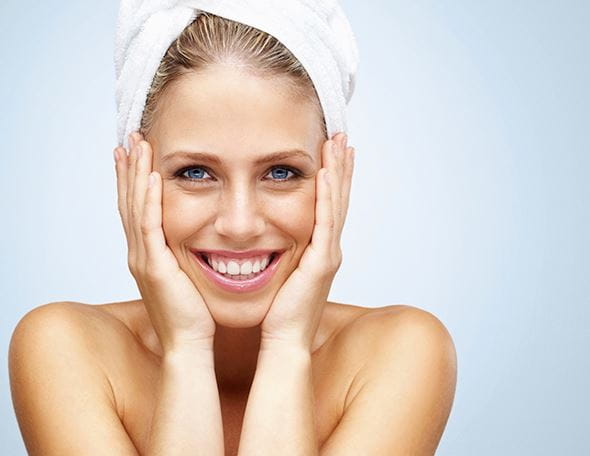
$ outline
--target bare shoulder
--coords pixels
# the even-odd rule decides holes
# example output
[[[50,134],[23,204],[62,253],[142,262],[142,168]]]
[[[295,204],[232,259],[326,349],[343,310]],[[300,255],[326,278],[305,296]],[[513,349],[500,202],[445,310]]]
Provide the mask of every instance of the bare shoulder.
[[[454,390],[457,366],[455,346],[450,333],[442,322],[432,313],[410,305],[392,305],[371,309],[358,315],[343,328],[340,341],[341,349],[347,352],[356,365],[356,373],[347,396],[346,405],[350,404],[363,385],[372,378],[386,372],[395,377],[412,366],[419,366],[445,373],[446,387]]]
[[[113,405],[119,417],[123,417],[125,405],[119,388],[121,376],[127,375],[125,369],[133,367],[133,360],[137,361],[145,353],[131,327],[133,304],[126,302],[101,305],[67,301],[44,304],[29,311],[20,319],[13,332],[10,342],[9,352],[12,370],[17,378],[19,374],[18,369],[30,370],[32,363],[39,361],[50,363],[68,363],[70,368],[95,372],[86,379],[94,384],[88,387],[102,389],[104,399]]]
[[[456,379],[456,352],[450,333],[439,319],[431,313],[412,306],[395,305],[373,309],[360,315],[349,323],[339,334],[340,342],[338,349],[347,353],[356,369],[346,394],[343,416],[336,428],[322,446],[320,454],[329,456],[347,453],[350,448],[362,449],[368,454],[400,454],[433,455],[446,425],[454,398]]]
[[[91,305],[72,302],[55,302],[36,307],[21,318],[13,331],[9,347],[9,369],[11,392],[16,415],[28,454],[67,454],[72,453],[102,454],[108,450],[116,454],[137,454],[121,422],[112,385],[108,376],[104,361],[109,359],[109,345],[119,329],[111,316]],[[91,441],[95,445],[92,453],[87,452]]]
[[[121,342],[120,334],[124,331],[124,325],[116,318],[103,311],[99,306],[74,302],[53,302],[33,308],[21,318],[12,333],[9,349],[14,369],[25,365],[18,362],[17,356],[27,357],[29,362],[44,359],[48,361],[53,357],[76,364],[69,366],[74,369],[94,369],[102,374],[94,377],[97,382],[102,382],[111,397],[110,382],[106,374],[108,370],[105,364],[112,356],[112,345]]]
[[[13,342],[22,337],[34,337],[37,332],[39,338],[51,336],[53,341],[63,338],[79,338],[79,343],[88,348],[98,355],[103,352],[107,344],[115,333],[125,331],[125,325],[116,317],[103,309],[102,305],[83,304],[78,302],[65,301],[63,302],[53,302],[36,307],[25,314],[19,321],[13,332],[12,338]]]
[[[110,329],[114,329],[113,324],[117,321],[97,306],[75,302],[53,302],[36,307],[25,314],[19,321],[13,332],[12,341],[25,336],[32,336],[41,329],[39,337],[50,336],[54,340],[64,337],[80,337],[82,343],[92,345],[92,348],[96,348],[95,344],[107,336]],[[100,334],[101,338],[93,337]]]
[[[349,333],[357,335],[361,333],[368,337],[371,344],[383,345],[383,342],[389,340],[399,342],[413,334],[422,337],[427,337],[428,341],[442,342],[453,345],[452,338],[446,327],[434,314],[414,306],[398,304],[376,308],[362,314],[358,318],[351,322]]]

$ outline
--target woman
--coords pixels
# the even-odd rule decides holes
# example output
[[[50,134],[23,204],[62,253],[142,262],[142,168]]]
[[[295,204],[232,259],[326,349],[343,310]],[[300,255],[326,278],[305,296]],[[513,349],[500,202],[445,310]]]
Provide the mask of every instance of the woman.
[[[342,260],[339,241],[348,207],[354,151],[343,132],[329,136],[335,124],[323,91],[288,48],[271,35],[240,22],[202,12],[174,41],[160,61],[141,112],[140,128],[129,135],[128,147],[117,146],[115,156],[119,209],[128,244],[128,264],[142,299],[99,305],[66,302],[43,305],[25,316],[14,331],[10,348],[11,385],[17,417],[29,454],[258,455],[264,454],[341,455],[433,455],[448,419],[455,391],[456,369],[454,345],[444,325],[430,313],[403,304],[378,308],[326,301],[332,282]],[[134,123],[124,121],[123,133]]]

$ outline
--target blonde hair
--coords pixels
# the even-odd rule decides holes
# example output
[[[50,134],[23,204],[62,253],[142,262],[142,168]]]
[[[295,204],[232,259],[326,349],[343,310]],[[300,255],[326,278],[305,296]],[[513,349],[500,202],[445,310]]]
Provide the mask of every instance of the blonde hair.
[[[275,77],[283,77],[291,96],[296,99],[302,99],[311,103],[322,120],[322,134],[327,138],[326,124],[321,105],[312,81],[303,66],[287,48],[273,36],[256,28],[202,11],[193,22],[188,26],[183,31],[167,50],[154,76],[147,98],[140,126],[140,132],[145,137],[152,127],[159,110],[159,102],[168,87],[186,73],[204,71],[208,65],[223,63],[237,64],[255,76],[266,78]]]

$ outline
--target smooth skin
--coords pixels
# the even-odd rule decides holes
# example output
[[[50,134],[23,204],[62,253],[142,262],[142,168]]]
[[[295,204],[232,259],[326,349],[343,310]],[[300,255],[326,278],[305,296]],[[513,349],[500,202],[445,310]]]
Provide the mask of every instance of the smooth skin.
[[[322,161],[326,167],[319,170],[316,179],[316,206],[315,223],[312,239],[301,257],[299,264],[279,290],[261,325],[261,352],[266,351],[266,358],[259,360],[259,366],[277,370],[276,374],[283,374],[301,358],[303,374],[298,379],[295,372],[279,383],[276,375],[270,378],[258,376],[253,385],[251,397],[261,396],[259,400],[252,400],[246,412],[239,454],[254,454],[261,451],[270,454],[284,448],[288,442],[295,442],[302,454],[317,454],[312,411],[313,407],[310,356],[312,345],[334,276],[341,263],[340,237],[348,204],[353,169],[353,148],[346,148],[346,135],[340,135],[340,141],[325,141]],[[213,350],[215,328],[213,318],[205,315],[207,308],[200,294],[180,268],[172,252],[166,245],[162,225],[162,179],[157,171],[151,172],[153,152],[148,142],[141,140],[132,149],[128,168],[123,160],[117,160],[119,207],[130,243],[129,266],[138,284],[149,314],[164,349],[165,358],[175,356],[187,360],[194,359],[199,350]],[[210,430],[200,438],[190,431],[182,436],[165,426],[175,416],[162,406],[161,411],[167,418],[157,417],[154,440],[154,446],[163,451],[174,441],[195,442],[187,448],[202,448],[210,439]],[[284,422],[280,428],[248,424],[260,422],[261,416],[273,423]],[[293,398],[293,407],[276,408],[277,401],[286,397]],[[292,377],[296,380],[289,389],[278,390],[276,384],[286,387]],[[283,438],[276,438],[279,430],[287,430]],[[270,442],[267,448],[261,448],[259,441]],[[267,384],[276,386],[269,391]],[[152,185],[147,185],[151,175]],[[285,410],[293,412],[291,417]]]
[[[140,141],[133,148],[128,158],[124,149],[115,148],[118,194],[118,206],[128,243],[128,266],[138,285],[144,303],[164,352],[168,353],[189,346],[212,350],[215,331],[215,323],[200,293],[185,272],[181,269],[175,256],[167,245],[162,228],[162,182],[159,172],[151,172],[152,151],[148,142]],[[148,187],[148,176],[151,173],[153,185]]]
[[[268,363],[283,374],[286,367],[294,365],[299,355],[308,374],[291,386],[301,391],[296,394],[276,389],[267,390],[264,379],[254,383],[251,395],[263,397],[247,410],[240,454],[254,454],[258,451],[276,452],[289,441],[295,441],[303,454],[312,454],[317,451],[313,425],[310,352],[333,278],[341,262],[339,240],[348,203],[352,174],[353,148],[345,148],[346,141],[344,137],[338,142],[327,140],[323,148],[323,163],[328,164],[317,173],[317,196],[315,225],[311,242],[305,251],[299,265],[279,291],[261,325],[261,352],[266,349],[268,359],[281,358],[279,363]],[[128,169],[123,157],[117,161],[119,207],[129,241],[129,266],[137,282],[149,314],[164,350],[164,358],[191,361],[199,357],[199,352],[209,350],[211,355],[203,361],[213,361],[214,323],[200,294],[180,268],[171,250],[167,247],[162,229],[162,179],[157,171],[151,172],[152,152],[149,142],[141,140],[132,148]],[[189,426],[184,427],[177,423],[169,424],[180,412],[172,413],[169,407],[161,407],[156,415],[151,452],[168,450],[173,442],[184,441],[187,449],[204,447],[211,439],[211,429],[199,437]],[[295,404],[291,408],[293,425],[289,426],[289,415],[277,408],[269,391],[275,392],[276,398],[293,397]],[[260,423],[260,416],[276,424],[281,417],[285,427],[248,426],[249,422]],[[260,449],[259,440],[274,442],[269,448]],[[220,436],[220,409],[215,407],[218,424],[216,436]],[[277,430],[288,429],[283,439],[276,438]],[[187,404],[203,403],[197,397],[198,391],[192,391],[195,399]],[[286,387],[287,381],[278,382],[276,376],[269,381]],[[171,426],[188,431],[181,435]],[[161,402],[168,404],[174,398],[169,397]],[[184,396],[177,406],[187,403]],[[255,432],[264,429],[265,435]],[[210,451],[219,452],[218,446]],[[152,185],[147,185],[151,175]]]
[[[333,277],[341,264],[340,237],[348,207],[354,155],[342,134],[325,141],[316,128],[318,120],[313,109],[288,97],[280,81],[264,80],[221,67],[199,75],[191,75],[170,93],[165,113],[147,139],[135,134],[131,153],[117,147],[116,164],[119,207],[129,248],[128,265],[139,287],[146,313],[146,331],[153,334],[153,352],[162,360],[147,444],[135,445],[123,424],[125,415],[114,370],[108,361],[125,348],[109,341],[106,313],[69,303],[54,303],[34,309],[21,320],[12,337],[9,356],[12,394],[19,423],[29,454],[167,454],[221,454],[421,455],[434,454],[450,413],[456,382],[456,355],[450,335],[440,321],[427,312],[407,306],[367,309],[328,327],[326,315],[335,315],[335,304],[326,302]],[[244,249],[288,246],[285,261],[267,288],[254,296],[237,299],[212,287],[186,253],[188,247]],[[311,367],[319,352],[326,353],[326,366],[349,365],[332,376],[346,378],[346,389],[335,392],[342,397],[342,411],[328,435],[318,434],[317,403],[328,398],[314,398]],[[163,159],[174,150],[196,146],[216,152],[223,165],[211,166],[214,176],[200,187],[173,178],[171,162]],[[269,166],[251,167],[261,150],[275,150],[284,145],[306,150],[313,156],[309,163],[294,159],[288,164],[304,170],[303,179],[278,185],[266,180]],[[248,397],[238,447],[228,445],[219,400],[234,379],[241,380],[240,394]],[[148,185],[152,170],[155,184]],[[29,375],[32,365],[38,375]]]

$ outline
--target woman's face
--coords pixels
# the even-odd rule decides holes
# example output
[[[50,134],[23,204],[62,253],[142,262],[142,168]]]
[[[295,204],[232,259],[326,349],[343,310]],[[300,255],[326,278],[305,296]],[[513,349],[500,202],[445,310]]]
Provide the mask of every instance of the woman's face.
[[[315,215],[315,175],[321,167],[321,149],[324,142],[318,113],[309,102],[294,99],[281,79],[263,79],[240,71],[236,66],[212,66],[204,74],[188,73],[165,93],[158,117],[146,139],[152,145],[154,153],[153,168],[163,176],[163,228],[166,239],[180,266],[196,285],[216,322],[227,327],[251,327],[261,323],[277,292],[297,265],[311,239]],[[256,249],[284,251],[277,270],[265,286],[253,292],[233,292],[222,289],[207,276],[192,251],[215,250],[246,251]],[[275,153],[295,150],[303,152],[283,158],[265,160]],[[210,158],[188,156],[191,152],[206,153]]]

